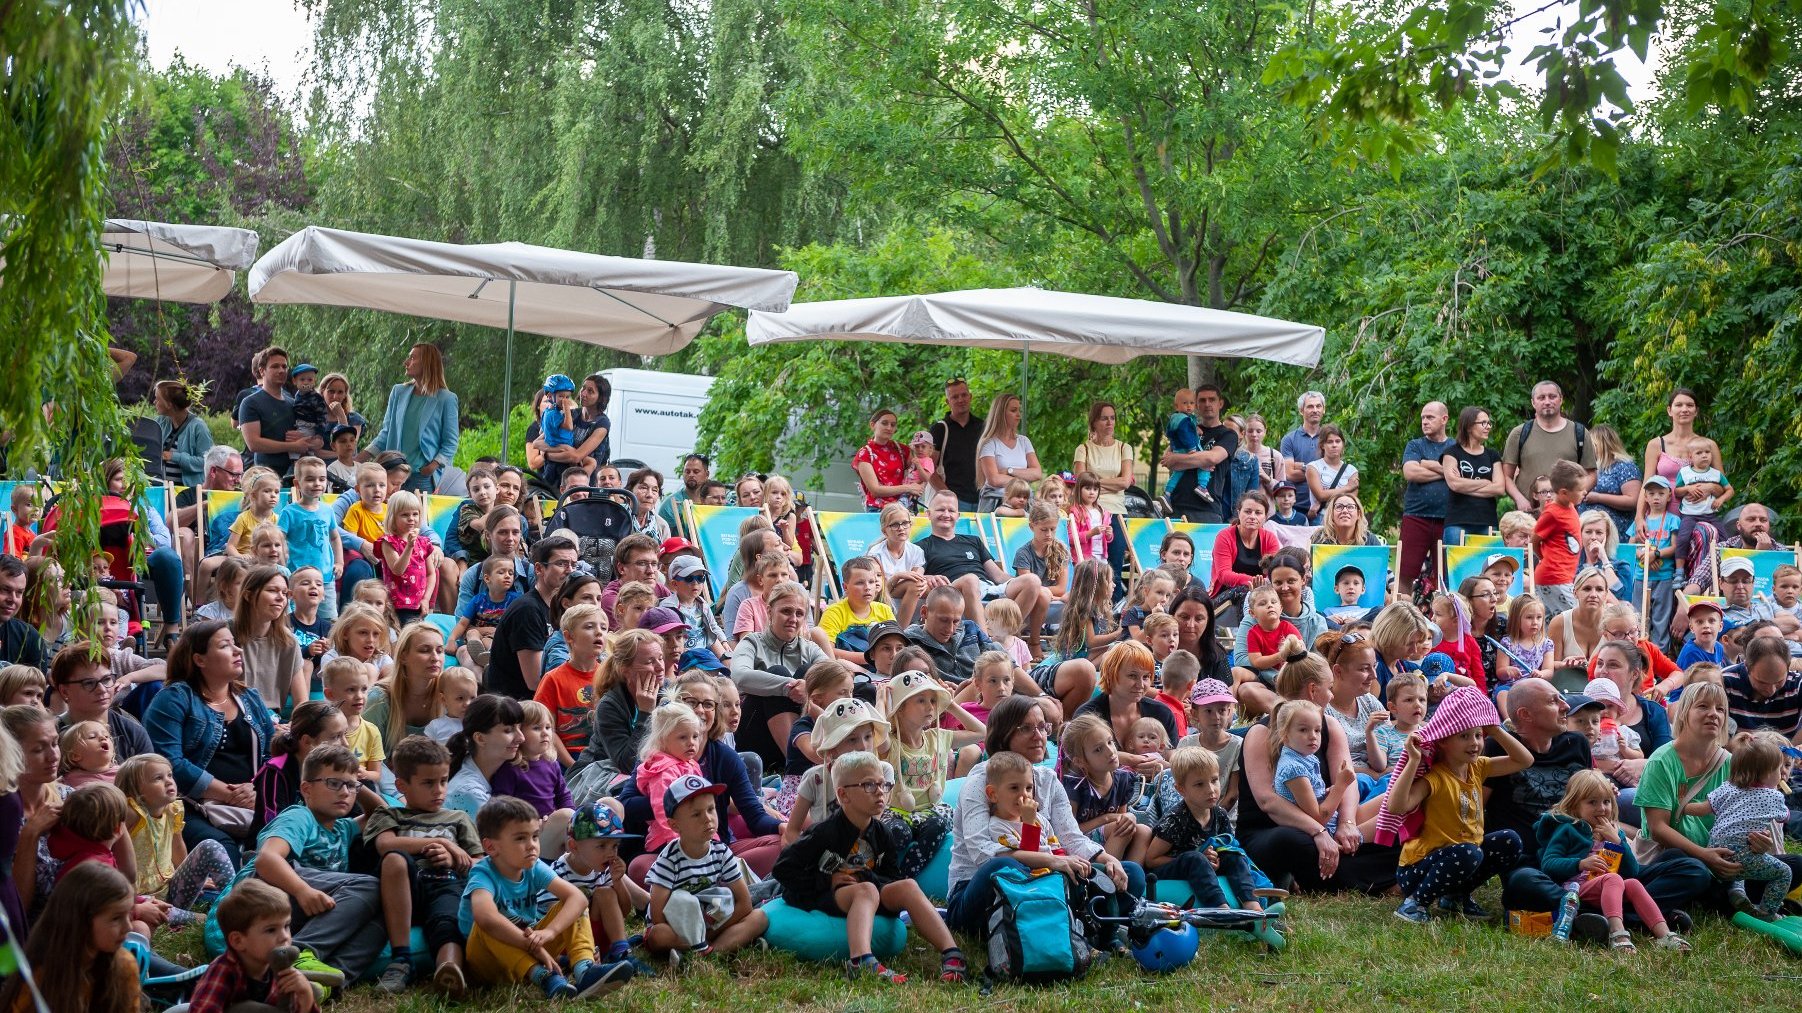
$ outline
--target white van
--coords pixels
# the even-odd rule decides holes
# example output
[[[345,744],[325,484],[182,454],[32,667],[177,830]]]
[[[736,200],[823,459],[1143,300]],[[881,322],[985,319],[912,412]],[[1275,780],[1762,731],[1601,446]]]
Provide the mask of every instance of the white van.
[[[638,461],[663,473],[670,489],[679,480],[682,459],[697,445],[698,417],[708,401],[714,377],[643,369],[616,368],[601,372],[613,388],[607,414],[611,421],[610,444],[612,460]],[[809,467],[779,461],[779,468],[816,509],[832,511],[859,511],[863,508],[856,477],[849,463],[855,446],[835,457],[822,476]]]

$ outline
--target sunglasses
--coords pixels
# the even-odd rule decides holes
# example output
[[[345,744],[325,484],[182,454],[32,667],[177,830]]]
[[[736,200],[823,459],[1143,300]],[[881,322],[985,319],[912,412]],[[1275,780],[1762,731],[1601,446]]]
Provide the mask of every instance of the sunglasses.
[[[703,572],[687,576],[672,578],[678,582],[693,584],[699,584],[706,580],[706,576]]]

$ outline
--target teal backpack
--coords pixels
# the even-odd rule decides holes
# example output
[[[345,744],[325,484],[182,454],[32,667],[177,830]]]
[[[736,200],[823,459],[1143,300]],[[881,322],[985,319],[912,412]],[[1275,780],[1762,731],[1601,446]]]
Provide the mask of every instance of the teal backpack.
[[[987,977],[992,980],[1037,983],[1077,979],[1086,974],[1094,955],[1085,937],[1082,921],[1070,903],[1066,876],[1044,872],[1033,876],[1028,870],[1011,868],[998,871],[992,880],[997,896],[989,920]]]

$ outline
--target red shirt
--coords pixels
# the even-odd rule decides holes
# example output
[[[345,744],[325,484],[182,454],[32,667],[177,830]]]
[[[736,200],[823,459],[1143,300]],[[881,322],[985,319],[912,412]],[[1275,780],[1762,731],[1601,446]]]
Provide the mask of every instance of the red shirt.
[[[1187,705],[1186,701],[1181,701],[1165,692],[1160,691],[1155,694],[1155,699],[1169,707],[1173,715],[1177,731],[1177,737],[1179,741],[1188,735],[1187,717],[1186,712]]]
[[[1488,692],[1486,674],[1483,667],[1480,648],[1473,635],[1467,633],[1458,641],[1442,641],[1433,647],[1433,651],[1443,653],[1452,658],[1456,664],[1458,673],[1471,678],[1480,690]]]
[[[1573,584],[1578,567],[1580,526],[1577,512],[1573,508],[1554,501],[1544,508],[1535,526],[1535,535],[1538,541],[1538,561],[1534,571],[1535,586]]]
[[[884,486],[902,485],[910,454],[908,448],[894,440],[880,446],[872,440],[857,451],[853,459],[853,470],[861,463],[871,464],[876,484]],[[865,506],[873,509],[895,502],[899,498],[894,496],[880,497],[873,496],[867,486],[863,490]]]
[[[1300,637],[1299,630],[1294,625],[1286,620],[1280,620],[1275,630],[1265,631],[1261,625],[1254,623],[1247,633],[1247,651],[1254,654],[1267,655],[1278,653],[1283,639],[1288,636]]]

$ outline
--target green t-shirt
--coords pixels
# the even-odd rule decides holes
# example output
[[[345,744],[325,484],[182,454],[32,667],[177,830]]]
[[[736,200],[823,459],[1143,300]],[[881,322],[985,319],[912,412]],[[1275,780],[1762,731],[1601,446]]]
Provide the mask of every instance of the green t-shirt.
[[[414,473],[418,473],[427,461],[420,446],[420,434],[423,416],[429,399],[415,392],[404,409],[399,445]]]
[[[1686,778],[1682,762],[1672,741],[1661,746],[1647,759],[1634,800],[1642,811],[1642,826],[1649,825],[1643,821],[1643,814],[1653,810],[1671,812],[1671,826],[1693,843],[1707,847],[1714,820],[1713,816],[1684,816],[1677,813],[1678,804],[1699,779]],[[1728,780],[1731,763],[1730,758],[1703,779],[1703,787],[1696,792],[1692,801],[1705,800],[1713,789]]]

